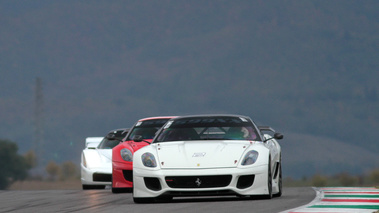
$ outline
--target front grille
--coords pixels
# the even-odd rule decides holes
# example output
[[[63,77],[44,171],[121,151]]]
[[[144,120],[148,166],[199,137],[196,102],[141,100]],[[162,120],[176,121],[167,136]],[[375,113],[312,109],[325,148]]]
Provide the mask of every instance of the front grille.
[[[179,197],[194,196],[220,196],[233,195],[237,195],[234,191],[230,190],[218,190],[214,191],[168,191],[164,193],[164,195],[169,196]]]
[[[237,183],[237,188],[242,189],[247,188],[251,186],[252,186],[253,183],[255,178],[255,175],[243,175],[245,176],[240,176]]]
[[[133,182],[133,171],[131,170],[122,170],[124,178],[125,178],[125,180],[132,182]]]
[[[112,180],[112,175],[110,174],[94,173],[93,176],[93,181],[104,182],[111,182]]]
[[[232,177],[232,175],[217,175],[213,176],[169,176],[165,177],[165,180],[168,186],[172,188],[207,188],[224,187],[229,185],[231,181]]]

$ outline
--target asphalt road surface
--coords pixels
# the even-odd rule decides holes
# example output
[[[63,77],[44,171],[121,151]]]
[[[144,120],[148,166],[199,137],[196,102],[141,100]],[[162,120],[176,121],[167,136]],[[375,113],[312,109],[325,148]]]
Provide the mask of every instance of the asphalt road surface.
[[[0,191],[0,212],[30,212],[34,213],[45,212],[104,212],[157,213],[186,212],[203,213],[210,212],[241,213],[239,212],[266,213],[275,213],[298,207],[311,202],[316,197],[316,193],[311,187],[295,187],[293,188],[284,188],[282,197],[276,198],[269,200],[260,200],[242,199],[234,197],[207,197],[185,198],[174,198],[170,203],[134,204],[131,193],[123,194],[112,194],[111,190],[107,189],[103,190],[51,190],[19,191],[15,190],[9,191],[6,190]]]

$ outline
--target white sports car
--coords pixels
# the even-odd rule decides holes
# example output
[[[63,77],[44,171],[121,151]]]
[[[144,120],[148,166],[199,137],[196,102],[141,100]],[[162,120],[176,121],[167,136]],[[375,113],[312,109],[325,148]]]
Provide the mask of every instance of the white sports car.
[[[174,197],[193,196],[235,195],[239,197],[261,197],[270,199],[274,196],[282,196],[281,148],[276,139],[282,139],[283,135],[275,132],[271,127],[257,127],[249,117],[238,115],[200,115],[198,116],[184,116],[171,119],[159,130],[151,145],[142,148],[134,153],[133,160],[133,198],[136,203],[152,202],[161,200],[169,200]],[[263,134],[264,131],[272,131],[274,136]]]
[[[81,180],[83,190],[90,189],[104,189],[107,185],[111,185],[112,177],[112,148],[120,143],[120,142],[127,134],[129,129],[122,128],[110,131],[105,137],[90,137],[86,138],[86,148],[82,151],[81,160]]]

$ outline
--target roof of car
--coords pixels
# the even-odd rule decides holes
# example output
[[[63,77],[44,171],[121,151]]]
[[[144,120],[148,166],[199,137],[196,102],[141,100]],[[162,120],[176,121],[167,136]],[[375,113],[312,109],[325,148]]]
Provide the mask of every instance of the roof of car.
[[[137,120],[140,121],[151,120],[160,119],[170,119],[178,117],[179,116],[156,116],[154,117],[148,117]]]
[[[109,131],[109,133],[117,132],[122,131],[129,130],[129,128],[120,128],[116,129]]]
[[[119,129],[115,129],[108,132],[107,135],[112,134],[121,134],[123,135],[129,132],[130,128],[117,128]]]
[[[233,114],[201,114],[197,115],[193,115],[179,116],[172,119],[176,119],[174,120],[178,119],[186,118],[199,117],[241,117],[252,120],[251,119],[249,116]]]

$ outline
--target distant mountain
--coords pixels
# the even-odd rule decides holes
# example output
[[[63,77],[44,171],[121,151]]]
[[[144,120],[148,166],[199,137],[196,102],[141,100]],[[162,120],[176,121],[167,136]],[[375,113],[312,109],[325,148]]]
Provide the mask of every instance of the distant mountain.
[[[379,165],[379,160],[377,152],[375,151],[366,150],[362,144],[358,142],[354,144],[348,144],[343,141],[334,140],[326,137],[292,133],[288,133],[283,141],[279,141],[282,148],[282,156],[284,176],[290,176],[299,178],[310,176],[316,174],[324,174],[331,175],[345,172],[352,174],[366,174]]]
[[[379,77],[379,28],[378,1],[208,1],[184,1],[163,0],[159,1],[57,1],[51,2],[37,1],[23,5],[13,1],[0,2],[0,116],[2,121],[0,127],[0,138],[16,141],[20,146],[21,152],[33,148],[35,125],[35,80],[38,76],[42,79],[43,93],[43,114],[44,136],[42,148],[46,156],[44,161],[52,160],[59,161],[72,160],[78,163],[86,136],[104,136],[111,129],[130,126],[139,118],[158,115],[173,115],[215,113],[228,113],[249,115],[260,124],[269,125],[282,132],[294,134],[290,143],[302,143],[303,136],[321,138],[339,145],[342,153],[348,153],[352,146],[360,145],[354,154],[366,156],[379,152],[376,133],[379,128],[379,102],[377,81]],[[297,157],[288,162],[290,174],[309,173],[297,165]],[[306,154],[301,162],[320,163],[320,159]],[[336,166],[332,164],[326,164],[318,170],[333,172]],[[355,164],[345,169],[358,171],[361,164]],[[340,165],[342,158],[337,158],[335,163]]]

